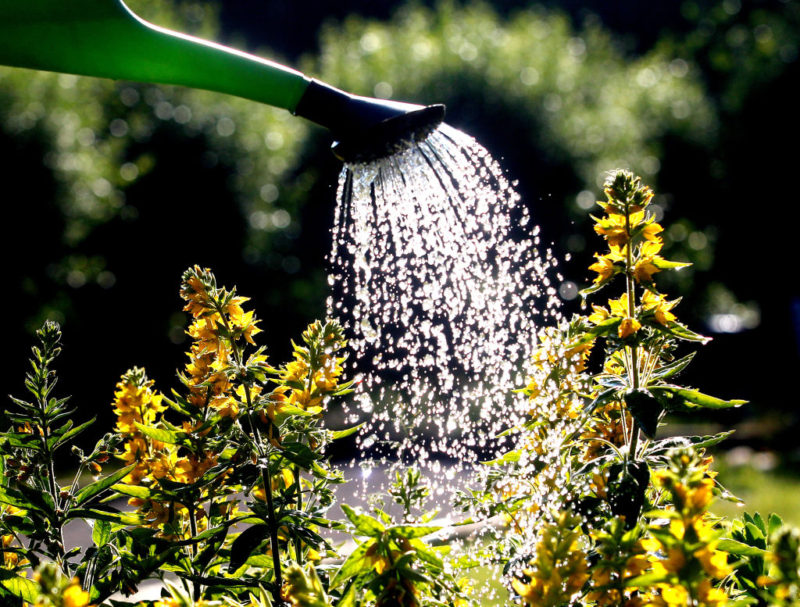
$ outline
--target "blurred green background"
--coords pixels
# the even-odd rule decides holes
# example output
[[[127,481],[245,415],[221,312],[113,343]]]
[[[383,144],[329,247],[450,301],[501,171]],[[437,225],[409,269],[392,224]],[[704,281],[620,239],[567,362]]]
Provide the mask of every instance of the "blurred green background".
[[[794,0],[653,1],[555,0],[533,4],[512,0],[489,2],[398,2],[367,0],[284,2],[273,0],[227,2],[130,0],[131,8],[154,22],[282,61],[353,93],[448,106],[448,122],[475,136],[504,166],[563,263],[565,309],[578,310],[573,287],[585,285],[592,252],[600,247],[588,217],[606,171],[628,166],[657,189],[656,209],[664,214],[668,257],[695,265],[659,283],[671,294],[683,296],[678,317],[715,340],[703,349],[687,382],[724,398],[748,398],[750,406],[705,420],[716,427],[737,426],[730,467],[791,470],[798,460],[798,398],[794,384],[800,365],[800,291],[794,266],[798,209],[795,178],[798,136],[797,96],[800,5]],[[61,388],[84,413],[99,414],[98,431],[110,427],[112,390],[119,375],[132,365],[144,365],[162,391],[175,386],[174,370],[183,363],[185,317],[176,291],[182,270],[195,263],[212,267],[222,282],[253,298],[273,361],[280,361],[307,321],[324,314],[326,256],[340,164],[330,153],[327,133],[280,110],[208,92],[85,78],[0,67],[0,161],[6,325],[6,392],[20,394],[32,333],[46,317],[63,323],[65,337]]]

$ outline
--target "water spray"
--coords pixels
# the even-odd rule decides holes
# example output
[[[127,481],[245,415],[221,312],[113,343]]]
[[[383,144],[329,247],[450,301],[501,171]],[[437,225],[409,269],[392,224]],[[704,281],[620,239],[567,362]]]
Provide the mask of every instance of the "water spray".
[[[336,140],[332,151],[345,162],[365,162],[392,155],[427,137],[444,120],[444,105],[422,106],[353,95],[308,77],[301,72],[266,59],[151,24],[134,14],[122,0],[40,0],[0,0],[0,65],[4,65],[88,76],[191,87],[229,94],[282,108],[327,128]]]

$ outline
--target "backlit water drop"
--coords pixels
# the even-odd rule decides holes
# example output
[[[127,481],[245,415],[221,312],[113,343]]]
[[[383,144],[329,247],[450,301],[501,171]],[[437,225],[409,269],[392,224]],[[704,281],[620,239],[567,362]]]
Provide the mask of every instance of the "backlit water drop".
[[[426,140],[401,153],[373,162],[345,166],[340,177],[330,262],[328,313],[343,320],[349,331],[352,371],[360,377],[356,397],[348,410],[349,422],[367,421],[360,435],[361,459],[403,465],[413,463],[432,473],[443,462],[463,468],[490,457],[504,446],[494,436],[520,421],[527,410],[525,400],[511,391],[523,386],[538,324],[553,324],[559,317],[553,255],[540,250],[537,226],[497,163],[472,137],[444,124]]]

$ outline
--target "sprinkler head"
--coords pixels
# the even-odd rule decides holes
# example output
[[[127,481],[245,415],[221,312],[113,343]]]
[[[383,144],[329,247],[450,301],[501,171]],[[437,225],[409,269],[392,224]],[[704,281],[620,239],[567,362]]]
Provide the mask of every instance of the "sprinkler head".
[[[444,119],[445,106],[440,104],[424,106],[352,95],[316,80],[312,80],[293,113],[328,128],[336,140],[332,148],[334,154],[345,162],[368,162],[395,154],[424,139],[438,127]]]

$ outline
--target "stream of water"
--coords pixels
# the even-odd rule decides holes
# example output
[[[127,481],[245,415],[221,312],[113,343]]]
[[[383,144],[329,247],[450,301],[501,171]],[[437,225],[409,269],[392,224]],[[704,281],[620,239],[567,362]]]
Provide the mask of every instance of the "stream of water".
[[[524,386],[527,364],[534,346],[537,326],[555,323],[560,316],[555,257],[540,246],[539,229],[496,161],[473,138],[445,124],[429,137],[404,152],[374,162],[345,166],[340,177],[330,261],[328,313],[343,320],[349,329],[352,370],[360,377],[348,422],[367,421],[357,440],[363,456],[361,466],[416,463],[436,479],[454,475],[503,447],[495,435],[520,421],[527,410],[524,398],[511,391]]]

